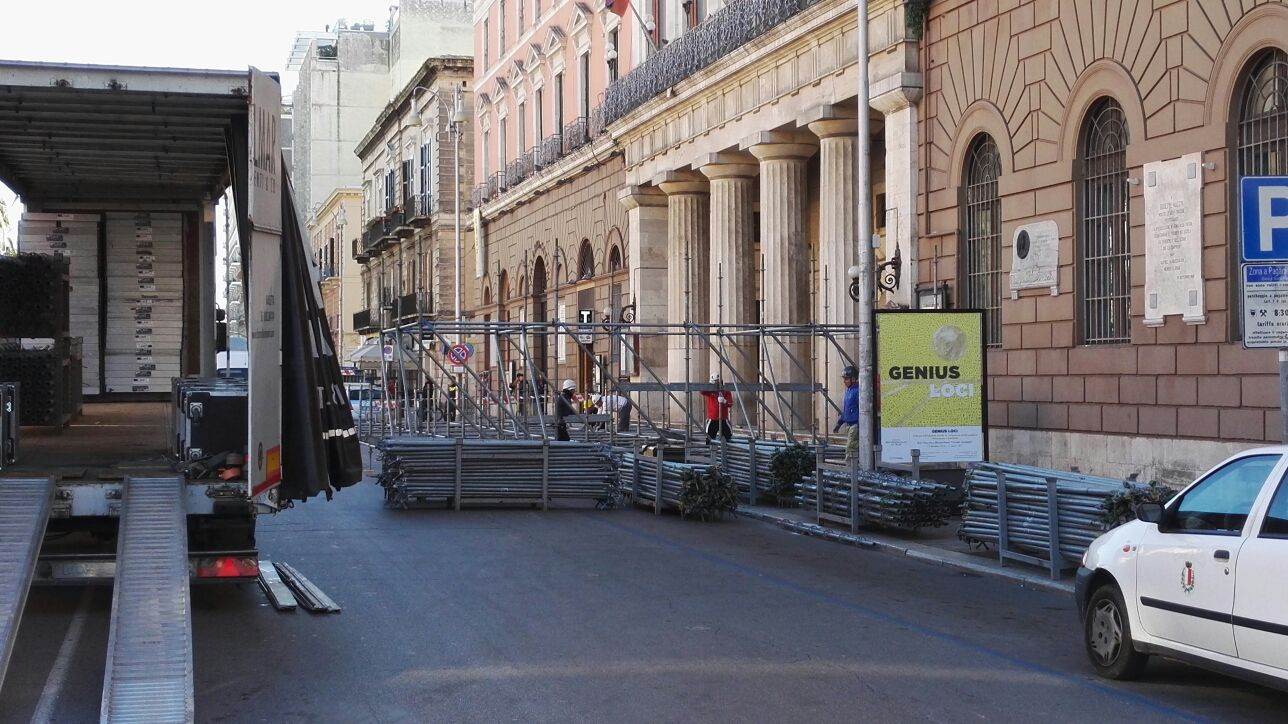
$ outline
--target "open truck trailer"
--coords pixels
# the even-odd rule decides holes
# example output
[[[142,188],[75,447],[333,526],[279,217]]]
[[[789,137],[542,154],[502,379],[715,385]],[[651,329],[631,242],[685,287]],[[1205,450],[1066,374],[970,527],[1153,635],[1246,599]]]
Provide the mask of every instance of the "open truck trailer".
[[[101,236],[85,244],[103,270],[101,289],[78,300],[99,299],[101,309],[80,319],[81,335],[96,335],[97,358],[84,362],[84,410],[65,426],[22,430],[14,463],[0,470],[0,684],[10,657],[27,591],[34,582],[115,581],[102,709],[104,721],[193,719],[190,581],[246,581],[259,573],[254,534],[256,517],[356,482],[362,474],[358,446],[317,284],[280,154],[281,89],[275,77],[252,68],[248,72],[97,66],[0,61],[0,179],[20,196],[27,208],[22,227],[58,232],[65,218],[83,220]],[[181,262],[181,283],[158,278],[147,287],[174,290],[174,368],[149,365],[169,388],[168,369],[184,377],[212,378],[216,375],[215,203],[232,188],[241,254],[249,358],[244,427],[236,435],[237,449],[217,477],[175,447],[176,400],[145,379],[141,385],[122,384],[110,351],[131,344],[108,310],[137,307],[138,298],[122,299],[107,274],[112,246],[107,229],[140,230],[131,237]],[[159,219],[172,224],[169,235],[152,232]]]

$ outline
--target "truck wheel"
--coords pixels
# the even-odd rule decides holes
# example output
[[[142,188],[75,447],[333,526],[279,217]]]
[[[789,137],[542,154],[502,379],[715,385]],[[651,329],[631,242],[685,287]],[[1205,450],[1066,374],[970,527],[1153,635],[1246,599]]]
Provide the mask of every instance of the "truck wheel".
[[[1100,676],[1117,680],[1129,680],[1137,678],[1143,670],[1149,657],[1133,648],[1129,618],[1121,593],[1115,584],[1105,584],[1096,589],[1090,598],[1084,623],[1084,638],[1090,661]]]

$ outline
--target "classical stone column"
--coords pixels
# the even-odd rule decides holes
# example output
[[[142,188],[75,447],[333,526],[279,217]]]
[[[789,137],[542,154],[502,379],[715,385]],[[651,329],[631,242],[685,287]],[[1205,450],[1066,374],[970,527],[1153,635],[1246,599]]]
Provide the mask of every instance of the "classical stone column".
[[[858,321],[857,304],[849,296],[848,269],[857,261],[857,231],[855,161],[857,122],[855,118],[836,117],[841,113],[833,107],[824,107],[813,113],[816,119],[808,124],[808,129],[820,138],[820,170],[819,239],[815,320],[822,325],[856,326]],[[816,378],[825,385],[836,402],[840,404],[840,377],[843,367],[857,359],[857,336],[836,328],[815,339]],[[827,420],[826,401],[820,397],[815,407],[821,422]],[[835,410],[830,413],[830,420],[835,421]]]
[[[618,199],[627,211],[627,260],[632,303],[635,308],[635,321],[640,324],[663,324],[667,322],[667,228],[668,224],[667,197],[654,186],[628,186],[619,192]],[[648,368],[663,377],[667,359],[666,344],[662,336],[640,335],[637,351],[641,369]],[[661,393],[642,393],[633,397],[634,401],[647,416],[659,419],[664,397]],[[634,381],[653,381],[650,375],[645,373],[632,377]]]
[[[764,262],[762,297],[764,301],[762,323],[769,325],[801,325],[810,323],[810,255],[805,222],[807,200],[806,163],[818,148],[800,135],[772,132],[758,134],[746,147],[760,162],[761,251]],[[765,354],[761,369],[770,382],[796,384],[812,382],[809,339],[801,336],[772,335],[764,342]],[[807,430],[811,427],[810,393],[787,392],[767,396],[767,403],[778,418],[776,422],[770,417],[771,426]]]
[[[736,153],[721,153],[704,156],[695,164],[710,182],[710,257],[708,283],[710,298],[709,323],[720,326],[728,334],[711,337],[710,370],[720,372],[725,383],[755,384],[758,380],[759,362],[758,338],[737,326],[754,324],[756,318],[755,225],[756,177],[760,168],[755,157]],[[735,424],[754,425],[757,419],[756,394],[740,393],[732,415]]]
[[[913,306],[917,277],[917,200],[919,172],[917,154],[917,102],[922,95],[921,76],[916,73],[900,73],[873,83],[871,106],[884,114],[886,218],[885,258],[893,258],[896,247],[903,262],[901,283],[890,297],[895,304],[909,307]]]
[[[664,175],[658,185],[667,196],[668,210],[668,265],[667,316],[670,324],[689,323],[703,326],[707,323],[710,298],[708,286],[710,213],[708,187],[705,177],[693,172],[671,172]],[[702,337],[695,333],[685,336],[677,334],[683,328],[675,327],[668,339],[668,381],[707,383],[709,350]],[[692,417],[700,422],[703,416],[700,398],[695,395],[686,395]]]

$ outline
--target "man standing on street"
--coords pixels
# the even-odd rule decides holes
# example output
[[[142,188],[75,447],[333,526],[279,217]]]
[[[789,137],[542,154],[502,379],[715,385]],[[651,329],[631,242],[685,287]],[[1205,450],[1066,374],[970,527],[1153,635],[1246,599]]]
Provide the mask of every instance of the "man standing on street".
[[[731,393],[726,390],[720,389],[721,378],[718,372],[711,375],[710,382],[717,389],[701,391],[705,404],[705,414],[707,422],[706,431],[706,436],[708,444],[712,443],[718,435],[727,441],[731,439],[732,433],[728,420],[733,401]]]
[[[569,441],[570,437],[567,419],[577,414],[574,399],[576,384],[570,379],[563,381],[561,391],[556,400],[555,407],[556,429],[556,439],[560,441]]]
[[[859,411],[859,387],[857,383],[858,373],[856,367],[847,364],[842,373],[842,379],[846,389],[844,395],[840,414],[834,427],[834,432],[839,432],[844,424],[849,426],[846,450],[846,459],[848,464],[854,459],[858,451],[859,430],[858,426],[860,422]]]

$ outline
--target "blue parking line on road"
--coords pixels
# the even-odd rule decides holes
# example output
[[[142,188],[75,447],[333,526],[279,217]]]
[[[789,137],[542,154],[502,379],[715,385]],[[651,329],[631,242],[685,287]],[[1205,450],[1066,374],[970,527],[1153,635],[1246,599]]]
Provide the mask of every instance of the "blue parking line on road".
[[[1018,668],[1056,678],[1130,704],[1140,706],[1160,714],[1192,722],[1207,722],[1212,720],[1155,701],[1143,695],[1120,690],[1091,679],[1078,677],[974,643],[953,634],[927,627],[869,607],[854,603],[783,578],[659,535],[621,524],[600,516],[589,518],[598,523],[665,546],[735,572],[757,578],[766,583],[858,614],[876,621],[893,624],[915,633],[950,644],[969,651],[1005,662]]]

